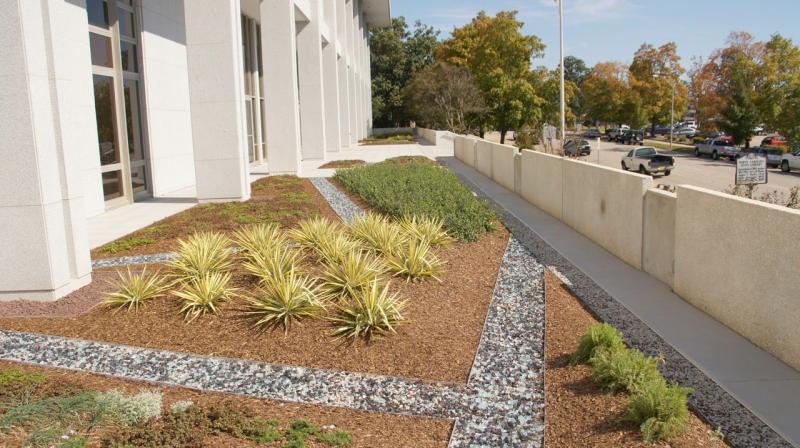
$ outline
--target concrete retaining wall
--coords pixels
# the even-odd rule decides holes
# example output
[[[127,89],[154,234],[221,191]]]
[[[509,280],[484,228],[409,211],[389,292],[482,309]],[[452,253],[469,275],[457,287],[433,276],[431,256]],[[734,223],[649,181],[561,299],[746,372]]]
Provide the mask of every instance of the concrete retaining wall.
[[[521,195],[525,200],[556,218],[562,220],[563,196],[563,158],[530,150],[521,150],[521,171],[520,175],[521,183]]]
[[[668,285],[673,287],[675,252],[675,231],[676,195],[662,190],[651,189],[646,192],[644,202],[643,242],[642,257],[642,269]]]
[[[677,189],[674,290],[677,294],[793,367],[800,370],[800,291],[798,280],[800,276],[800,211],[735,197],[696,187],[682,186]]]
[[[430,129],[422,128],[416,127],[418,128],[414,128],[417,136],[429,143],[433,145],[437,145],[437,132]]]
[[[454,146],[455,144],[454,153],[456,158],[468,165],[474,167],[475,163],[475,153],[476,139],[471,137],[458,135],[454,139]]]
[[[518,151],[515,147],[498,144],[492,144],[491,154],[492,162],[492,179],[499,184],[511,191],[515,191],[515,182],[516,178],[515,169],[515,157]]]
[[[494,144],[482,139],[478,139],[476,146],[476,158],[474,168],[478,170],[482,174],[487,177],[492,178],[492,165],[493,157],[492,153],[494,148]]]

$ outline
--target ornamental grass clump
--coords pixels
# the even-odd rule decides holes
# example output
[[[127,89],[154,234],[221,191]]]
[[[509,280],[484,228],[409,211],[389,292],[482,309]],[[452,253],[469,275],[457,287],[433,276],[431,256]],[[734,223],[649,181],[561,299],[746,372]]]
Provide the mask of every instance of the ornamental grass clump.
[[[444,230],[444,221],[439,218],[424,216],[412,216],[410,217],[404,217],[399,223],[402,228],[410,237],[419,241],[425,241],[434,247],[448,248],[452,246],[455,240]]]
[[[303,220],[298,223],[296,228],[292,229],[289,233],[289,237],[302,247],[309,250],[317,251],[322,244],[343,233],[343,229],[341,225],[323,217],[316,217],[309,219]]]
[[[383,216],[373,213],[366,213],[355,218],[349,226],[350,233],[357,239],[363,243],[367,248],[378,253],[386,255],[400,251],[407,242],[408,236],[402,227]]]
[[[335,326],[334,335],[341,338],[354,340],[360,338],[368,341],[376,336],[388,333],[394,333],[397,326],[406,322],[403,313],[407,303],[400,299],[397,294],[389,294],[389,283],[382,287],[377,280],[373,280],[368,287],[361,290],[354,296],[338,303],[335,317],[331,318]]]
[[[621,332],[609,324],[603,323],[591,325],[586,332],[581,338],[579,347],[570,359],[570,363],[574,365],[588,362],[594,354],[595,350],[599,347],[604,347],[612,351],[620,350],[625,348]]]
[[[384,262],[367,251],[350,251],[338,262],[327,263],[321,277],[321,291],[325,296],[335,299],[339,299],[347,297],[353,297],[373,282],[383,283],[383,276],[386,272],[387,268]]]
[[[275,278],[282,277],[295,269],[302,256],[298,250],[285,246],[278,246],[271,249],[260,252],[254,252],[249,255],[247,260],[242,265],[245,270],[250,274],[258,278],[262,285],[270,281]]]
[[[407,281],[414,280],[419,280],[425,278],[431,278],[441,282],[440,277],[445,262],[434,254],[428,241],[422,241],[410,240],[403,249],[387,255],[387,259],[389,270],[396,276],[405,277]]]
[[[187,281],[193,279],[202,278],[207,274],[228,272],[234,267],[229,246],[230,240],[225,236],[219,233],[209,232],[201,232],[191,236],[186,240],[178,240],[179,248],[176,252],[176,257],[167,264],[173,269],[176,276],[181,280]]]
[[[602,385],[612,392],[623,390],[633,393],[640,391],[644,385],[663,379],[657,367],[661,359],[646,356],[638,350],[626,349],[611,349],[601,346],[594,350],[594,354],[589,362],[592,366],[592,376],[594,381]]]
[[[190,322],[200,316],[208,313],[216,314],[221,304],[233,298],[236,294],[236,290],[230,286],[231,275],[228,273],[212,272],[207,273],[200,277],[194,277],[182,284],[182,288],[174,293],[183,303],[180,312],[184,314],[186,319]]]
[[[276,248],[287,246],[288,240],[277,224],[256,224],[247,226],[236,231],[233,235],[233,241],[239,248],[239,255],[246,260],[251,260],[255,255],[272,253]]]
[[[254,320],[253,326],[258,328],[269,329],[283,326],[284,333],[288,333],[292,323],[303,319],[317,317],[324,309],[324,305],[318,296],[318,289],[313,280],[299,274],[294,268],[287,273],[264,281],[261,288],[252,296],[246,298],[244,315]]]
[[[148,273],[145,266],[141,273],[132,273],[129,267],[126,272],[117,271],[118,276],[118,280],[109,282],[116,290],[112,292],[103,293],[107,298],[100,304],[110,308],[115,308],[115,312],[124,309],[136,311],[148,301],[164,295],[168,291],[172,284],[157,272],[152,273]]]
[[[359,242],[350,238],[345,233],[339,233],[325,240],[321,241],[314,251],[322,262],[329,264],[341,263],[347,255],[360,250],[362,247]]]
[[[662,379],[644,384],[639,391],[632,395],[628,404],[628,418],[640,426],[645,442],[654,442],[670,438],[684,433],[688,425],[688,395],[693,392],[693,389],[676,385],[669,385]]]

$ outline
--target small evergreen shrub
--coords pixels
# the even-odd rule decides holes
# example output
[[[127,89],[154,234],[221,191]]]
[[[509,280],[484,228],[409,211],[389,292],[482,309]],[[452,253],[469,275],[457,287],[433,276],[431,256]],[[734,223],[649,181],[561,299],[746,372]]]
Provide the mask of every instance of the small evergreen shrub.
[[[170,413],[178,413],[185,412],[194,405],[193,401],[189,400],[180,400],[172,403],[170,407]]]
[[[161,414],[162,406],[162,397],[161,393],[152,391],[141,392],[135,395],[127,395],[115,390],[107,392],[98,393],[95,400],[108,411],[114,418],[118,422],[125,425],[136,425],[156,418]]]
[[[599,347],[605,347],[612,351],[625,348],[621,332],[609,324],[604,323],[591,325],[581,339],[580,344],[576,352],[571,356],[570,363],[574,365],[588,362],[594,354],[595,350]]]
[[[601,345],[594,350],[594,354],[589,362],[592,366],[592,376],[594,381],[602,385],[612,392],[623,390],[633,393],[638,392],[644,385],[663,379],[658,369],[659,359],[646,356],[637,350],[627,349],[610,349]]]
[[[652,442],[663,440],[682,434],[686,431],[688,423],[688,395],[693,392],[693,389],[676,385],[669,385],[663,379],[644,384],[639,391],[630,397],[628,405],[628,418],[639,425],[645,441]]]

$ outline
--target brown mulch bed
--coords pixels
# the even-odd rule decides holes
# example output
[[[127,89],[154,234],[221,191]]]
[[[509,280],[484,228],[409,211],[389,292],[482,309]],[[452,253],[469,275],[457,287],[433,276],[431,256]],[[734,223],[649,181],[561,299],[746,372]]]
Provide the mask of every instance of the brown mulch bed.
[[[627,397],[625,393],[610,394],[591,380],[591,369],[588,365],[569,366],[568,358],[577,349],[581,336],[587,327],[598,322],[575,295],[549,269],[546,273],[546,313],[545,372],[547,425],[545,435],[545,446],[565,448],[606,447],[717,447],[728,446],[723,442],[714,440],[712,429],[694,414],[690,414],[689,429],[685,434],[666,443],[650,444],[644,443],[638,426],[625,420]]]
[[[366,162],[362,160],[339,160],[335,161],[331,161],[319,167],[321,169],[333,169],[348,168],[366,165]]]
[[[446,447],[453,422],[447,420],[373,413],[339,408],[255,399],[216,393],[209,393],[174,387],[159,387],[145,383],[124,380],[86,373],[37,367],[0,361],[0,369],[20,368],[27,371],[45,373],[49,382],[44,386],[55,393],[73,389],[105,391],[115,389],[129,394],[156,389],[163,394],[165,410],[177,400],[190,400],[196,405],[202,408],[214,406],[228,405],[249,415],[278,420],[284,427],[296,420],[306,420],[319,427],[334,425],[337,430],[347,431],[353,439],[352,447],[376,447],[381,446],[404,447]],[[235,438],[218,436],[206,441],[205,446],[243,447],[266,446],[283,446],[282,443],[265,445]],[[317,443],[307,443],[308,447],[325,446]],[[0,437],[0,445],[5,446],[2,437]]]
[[[405,315],[411,322],[398,328],[397,334],[375,340],[368,344],[359,341],[349,346],[331,336],[331,324],[320,320],[306,321],[291,329],[287,336],[280,330],[265,333],[256,331],[240,318],[240,300],[222,305],[220,316],[208,315],[186,324],[179,312],[179,302],[171,297],[157,299],[137,312],[114,312],[97,307],[82,315],[70,317],[24,318],[17,317],[0,319],[0,328],[217,356],[257,360],[273,363],[355,371],[460,383],[466,382],[477,348],[498,271],[508,239],[508,232],[501,228],[475,243],[461,243],[439,253],[447,262],[441,283],[432,280],[416,284],[394,279],[392,288],[409,301]],[[103,299],[98,292],[104,290],[96,282],[61,299],[81,303],[74,308],[88,307]],[[0,316],[17,315],[25,308],[18,304],[0,304]],[[234,284],[245,291],[253,289],[253,280],[238,272]],[[37,308],[39,315],[48,311]]]
[[[177,240],[199,231],[215,231],[229,234],[246,224],[269,222],[277,223],[285,227],[291,227],[299,220],[320,215],[333,219],[339,218],[309,180],[290,176],[270,176],[253,183],[252,188],[251,199],[244,202],[202,204],[162,220],[92,251],[91,256],[95,259],[169,252],[177,249]]]

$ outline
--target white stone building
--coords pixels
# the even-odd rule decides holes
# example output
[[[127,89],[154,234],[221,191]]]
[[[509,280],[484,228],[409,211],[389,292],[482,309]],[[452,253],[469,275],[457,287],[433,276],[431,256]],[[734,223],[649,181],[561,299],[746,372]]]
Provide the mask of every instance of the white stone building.
[[[325,160],[327,154],[352,146],[371,132],[371,100],[368,29],[390,25],[390,0],[0,0],[0,153],[0,227],[0,299],[25,298],[47,300],[58,298],[90,282],[91,270],[86,219],[145,198],[168,197],[174,191],[195,187],[198,202],[247,200],[250,195],[249,174],[254,168],[271,173],[298,173],[302,161]]]

